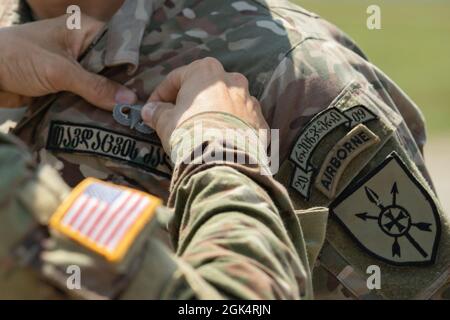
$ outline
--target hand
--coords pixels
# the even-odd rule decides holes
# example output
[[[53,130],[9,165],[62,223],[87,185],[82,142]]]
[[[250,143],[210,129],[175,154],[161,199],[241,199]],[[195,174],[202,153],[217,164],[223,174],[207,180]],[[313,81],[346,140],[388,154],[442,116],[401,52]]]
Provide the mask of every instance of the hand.
[[[173,70],[155,90],[142,110],[142,117],[145,123],[156,130],[167,153],[168,151],[169,141],[172,133],[181,123],[197,114],[207,112],[221,112],[231,114],[244,121],[255,129],[268,129],[268,125],[263,117],[259,103],[256,98],[250,95],[247,80],[241,73],[226,73],[220,62],[212,58],[207,58],[193,62],[189,65]]]
[[[84,70],[77,60],[81,54],[85,51],[103,26],[103,23],[87,16],[82,15],[81,30],[69,30],[66,26],[66,16],[0,29],[0,107],[17,107],[24,103],[28,97],[35,97],[62,91],[69,91],[79,95],[91,103],[106,110],[111,110],[116,103],[134,103],[136,99],[134,92],[119,84],[111,81],[103,77]]]

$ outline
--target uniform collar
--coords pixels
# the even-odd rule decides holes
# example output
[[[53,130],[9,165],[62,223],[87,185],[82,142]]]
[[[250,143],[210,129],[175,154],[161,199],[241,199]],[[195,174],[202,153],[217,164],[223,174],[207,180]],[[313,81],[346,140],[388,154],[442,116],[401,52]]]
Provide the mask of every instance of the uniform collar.
[[[139,54],[142,40],[145,30],[150,23],[154,11],[163,6],[164,0],[126,0],[122,6],[111,19],[107,25],[106,32],[101,33],[100,41],[104,41],[104,45],[94,46],[102,48],[95,48],[83,59],[82,63],[85,68],[94,72],[99,72],[106,67],[111,67],[121,65],[128,65],[128,73],[133,74],[137,69],[139,65]]]

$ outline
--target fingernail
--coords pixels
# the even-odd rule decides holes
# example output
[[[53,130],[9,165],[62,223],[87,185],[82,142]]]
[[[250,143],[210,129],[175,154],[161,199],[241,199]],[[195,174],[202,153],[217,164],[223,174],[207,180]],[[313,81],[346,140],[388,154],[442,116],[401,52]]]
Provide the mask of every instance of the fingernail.
[[[143,109],[142,107],[141,115],[144,121],[149,121],[153,118],[153,114],[154,114],[156,108],[156,104],[154,103],[149,103],[145,105],[144,105]]]
[[[115,98],[116,103],[123,104],[131,104],[135,102],[136,100],[136,94],[132,91],[129,89],[122,87],[117,91]]]

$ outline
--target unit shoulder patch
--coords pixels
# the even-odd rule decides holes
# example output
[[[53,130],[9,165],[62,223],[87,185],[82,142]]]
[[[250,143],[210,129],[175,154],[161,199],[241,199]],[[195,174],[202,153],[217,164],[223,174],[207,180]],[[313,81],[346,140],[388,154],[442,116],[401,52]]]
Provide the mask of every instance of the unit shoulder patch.
[[[363,249],[380,260],[393,265],[425,265],[434,263],[440,237],[441,226],[437,207],[432,197],[414,176],[394,151],[383,163],[355,185],[348,188],[330,205],[331,216],[337,219]]]
[[[140,233],[153,216],[157,207],[161,204],[161,200],[138,190],[119,186],[92,178],[88,178],[79,184],[53,215],[49,222],[50,227],[82,245],[88,249],[104,257],[111,262],[120,262],[124,257]]]
[[[314,116],[300,133],[293,146],[289,157],[290,161],[295,165],[295,171],[291,179],[291,187],[297,191],[304,199],[309,200],[312,185],[318,170],[312,163],[312,156],[322,140],[339,127],[344,126],[348,129],[351,130],[357,127],[361,124],[377,119],[377,116],[364,105],[356,105],[344,110],[334,107],[328,108]]]
[[[352,160],[362,152],[380,141],[379,137],[372,132],[365,125],[361,124],[353,129],[339,141],[333,149],[328,153],[316,179],[316,187],[330,199],[334,198],[339,180],[344,171]]]

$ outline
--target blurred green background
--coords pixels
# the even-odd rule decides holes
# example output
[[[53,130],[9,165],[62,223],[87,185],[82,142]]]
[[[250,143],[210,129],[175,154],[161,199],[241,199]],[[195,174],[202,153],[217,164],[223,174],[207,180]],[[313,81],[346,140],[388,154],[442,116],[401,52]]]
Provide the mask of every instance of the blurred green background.
[[[431,136],[446,134],[450,133],[450,0],[444,0],[333,0],[290,0],[309,10],[315,12],[338,26],[352,37],[369,57],[371,61],[377,65],[405,90],[408,95],[416,102],[423,111],[427,120],[428,131]],[[366,11],[369,5],[380,5],[382,30],[369,30],[366,26],[368,15]]]

